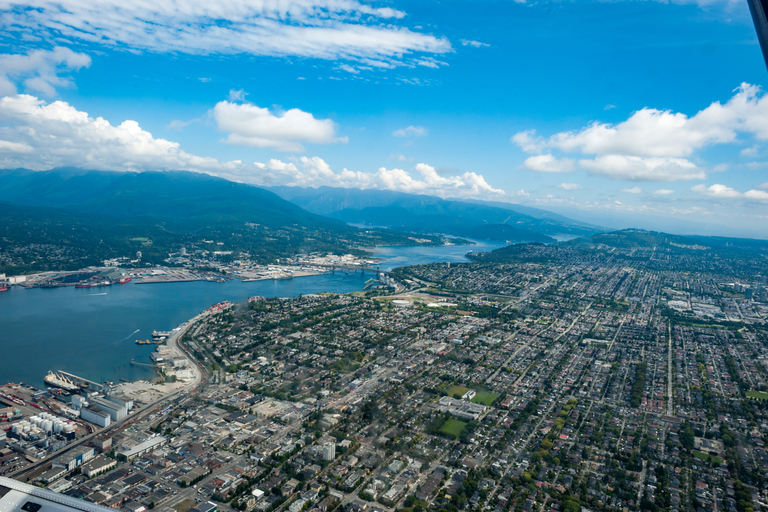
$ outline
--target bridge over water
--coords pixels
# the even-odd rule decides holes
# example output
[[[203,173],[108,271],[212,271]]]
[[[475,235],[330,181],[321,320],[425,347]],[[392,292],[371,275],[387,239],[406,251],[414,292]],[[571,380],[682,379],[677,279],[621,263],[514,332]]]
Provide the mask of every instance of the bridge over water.
[[[299,264],[312,267],[325,268],[335,270],[371,272],[376,272],[379,276],[384,275],[390,275],[391,271],[368,266],[350,265],[326,264],[320,264],[300,261]]]

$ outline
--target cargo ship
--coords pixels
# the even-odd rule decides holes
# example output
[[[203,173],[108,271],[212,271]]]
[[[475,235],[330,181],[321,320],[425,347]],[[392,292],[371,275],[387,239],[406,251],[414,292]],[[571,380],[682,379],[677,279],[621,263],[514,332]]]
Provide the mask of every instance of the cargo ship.
[[[119,279],[119,284],[124,284],[129,282],[133,279],[132,278],[131,276],[124,276]]]
[[[79,386],[64,376],[53,372],[54,371],[49,371],[47,375],[44,378],[46,385],[63,389],[69,392],[76,392],[80,390]]]
[[[107,280],[108,281],[87,282],[83,283],[79,283],[75,285],[75,288],[81,288],[100,287],[109,286],[113,283],[112,282]]]

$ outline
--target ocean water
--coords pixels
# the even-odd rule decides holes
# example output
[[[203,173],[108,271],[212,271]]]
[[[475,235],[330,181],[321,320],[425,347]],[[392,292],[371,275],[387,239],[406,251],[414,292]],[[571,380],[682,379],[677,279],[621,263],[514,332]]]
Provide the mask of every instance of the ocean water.
[[[63,370],[98,382],[150,378],[156,375],[152,368],[131,364],[132,360],[141,363],[150,363],[149,354],[154,351],[154,345],[137,345],[134,340],[150,338],[153,330],[170,330],[215,303],[223,301],[244,302],[249,296],[288,297],[321,292],[345,293],[362,289],[366,280],[376,276],[370,272],[339,272],[287,280],[244,282],[233,280],[222,283],[192,282],[144,284],[130,283],[102,288],[80,288],[26,289],[14,287],[0,294],[0,383],[24,382],[40,387],[44,385],[43,377],[50,370]],[[388,269],[399,266],[439,261],[466,261],[463,255],[470,251],[491,250],[499,244],[478,242],[476,246],[413,247],[384,247],[376,250],[374,256],[386,259],[379,268]]]

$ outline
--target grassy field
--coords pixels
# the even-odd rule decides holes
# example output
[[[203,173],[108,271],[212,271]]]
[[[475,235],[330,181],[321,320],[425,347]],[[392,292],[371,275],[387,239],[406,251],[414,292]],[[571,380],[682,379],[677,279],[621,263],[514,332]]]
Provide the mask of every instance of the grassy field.
[[[762,400],[768,400],[768,393],[759,391],[748,391],[747,393],[746,391],[746,396],[750,398],[756,398]]]
[[[475,397],[471,401],[474,403],[480,403],[487,406],[491,406],[494,401],[498,398],[498,395],[490,392],[483,391],[479,391]]]
[[[716,464],[722,464],[723,460],[721,458],[714,456],[712,456],[706,453],[695,451],[692,452],[695,457],[705,461],[712,462]]]
[[[462,396],[470,389],[466,387],[459,385],[453,385],[448,391],[448,396],[450,397],[454,397],[454,395],[458,394]]]
[[[456,419],[448,419],[439,430],[445,433],[452,435],[458,438],[463,430],[467,423]]]

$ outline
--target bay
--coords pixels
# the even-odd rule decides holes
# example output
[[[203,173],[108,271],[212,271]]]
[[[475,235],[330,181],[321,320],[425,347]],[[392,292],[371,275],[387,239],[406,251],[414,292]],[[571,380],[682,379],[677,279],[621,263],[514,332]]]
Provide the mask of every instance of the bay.
[[[0,383],[25,382],[42,388],[44,384],[43,378],[49,370],[63,370],[99,382],[151,378],[157,375],[150,367],[131,364],[131,360],[146,364],[151,362],[149,355],[154,349],[154,345],[137,345],[136,339],[149,339],[153,330],[170,330],[215,303],[223,301],[244,302],[249,296],[288,297],[321,292],[345,293],[363,289],[365,281],[376,275],[371,272],[338,272],[286,280],[244,282],[234,280],[221,283],[195,282],[114,285],[106,288],[82,288],[26,289],[14,287],[0,294]],[[379,268],[387,270],[399,266],[441,261],[458,262],[467,260],[464,256],[468,251],[491,250],[501,245],[478,241],[476,246],[412,247],[383,247],[376,249],[372,255],[384,259]]]

